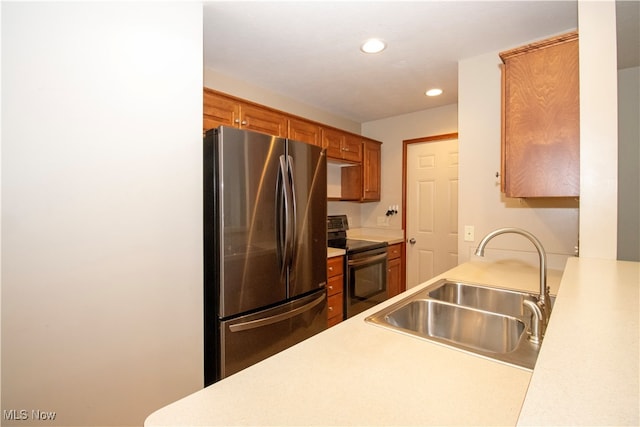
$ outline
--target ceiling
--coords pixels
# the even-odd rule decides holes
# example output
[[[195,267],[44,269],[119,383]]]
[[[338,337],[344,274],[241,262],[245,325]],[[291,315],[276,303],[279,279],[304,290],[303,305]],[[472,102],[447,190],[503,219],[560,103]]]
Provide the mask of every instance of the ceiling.
[[[458,97],[457,71],[459,60],[513,47],[551,35],[577,29],[577,1],[339,1],[251,2],[222,1],[204,2],[204,67],[359,123],[455,103]],[[638,41],[638,1],[618,1],[618,28],[628,36]],[[371,37],[381,37],[389,46],[381,54],[365,55],[359,49],[362,42]],[[630,66],[638,66],[638,44],[634,41],[623,54]],[[424,96],[425,89],[440,87],[445,91],[441,96],[432,98]]]

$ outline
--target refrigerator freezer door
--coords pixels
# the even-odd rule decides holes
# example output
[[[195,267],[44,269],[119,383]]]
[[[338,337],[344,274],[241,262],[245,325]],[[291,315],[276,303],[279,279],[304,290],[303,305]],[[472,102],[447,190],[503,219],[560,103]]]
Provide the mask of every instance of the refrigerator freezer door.
[[[292,178],[292,190],[294,194],[295,214],[295,238],[289,281],[289,296],[293,297],[316,290],[326,285],[327,221],[327,191],[326,176],[327,170],[325,153],[319,147],[295,141],[289,140],[287,150],[288,157],[290,161],[290,171]]]
[[[311,295],[256,313],[220,323],[221,338],[220,369],[221,379],[226,377],[285,349],[310,337],[326,329],[327,306],[326,293],[324,289]]]
[[[224,318],[277,303],[286,299],[286,275],[281,275],[282,251],[278,246],[277,231],[277,222],[280,218],[276,197],[283,192],[278,187],[280,157],[285,154],[285,140],[262,134],[223,127],[220,131],[218,141],[218,166],[220,180],[218,184],[221,215],[218,219],[221,232],[218,252],[221,256],[219,317]]]

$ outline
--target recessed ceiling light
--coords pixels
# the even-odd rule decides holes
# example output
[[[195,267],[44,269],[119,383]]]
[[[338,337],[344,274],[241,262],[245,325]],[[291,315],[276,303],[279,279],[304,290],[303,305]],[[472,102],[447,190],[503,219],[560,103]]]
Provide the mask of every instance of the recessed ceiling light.
[[[429,90],[428,90],[424,93],[428,96],[432,97],[441,95],[443,92],[443,90],[438,88],[434,88]]]
[[[364,53],[378,53],[385,49],[387,47],[386,46],[385,42],[379,39],[370,39],[368,40],[362,44],[361,49]]]

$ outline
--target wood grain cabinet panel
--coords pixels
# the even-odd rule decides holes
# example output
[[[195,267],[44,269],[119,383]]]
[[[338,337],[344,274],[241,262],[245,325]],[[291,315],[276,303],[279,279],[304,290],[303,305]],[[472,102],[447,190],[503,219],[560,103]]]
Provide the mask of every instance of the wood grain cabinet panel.
[[[287,116],[274,110],[247,102],[204,88],[203,95],[203,132],[222,125],[260,132],[281,137],[287,137],[288,125]]]
[[[344,296],[343,292],[344,280],[344,256],[338,256],[327,259],[327,276],[328,280],[327,285],[328,304],[327,317],[327,323],[329,327],[341,322],[343,319],[343,310]]]
[[[388,299],[405,291],[403,268],[404,263],[403,248],[402,242],[397,244],[389,245],[387,250],[388,256],[387,287]]]
[[[381,143],[371,140],[364,140],[362,143],[363,160],[361,164],[342,167],[341,172],[342,191],[341,200],[354,200],[364,202],[380,201],[381,195]]]
[[[507,197],[579,197],[579,85],[578,34],[573,32],[501,53],[503,86],[502,111],[502,189]]]
[[[314,123],[309,121],[293,118],[289,119],[288,138],[298,141],[322,147],[321,127]]]
[[[234,100],[217,94],[211,91],[205,89],[203,93],[203,132],[217,127],[223,125],[237,127],[236,121],[240,118],[240,104]]]
[[[375,141],[365,140],[363,143],[363,176],[362,181],[363,185],[362,200],[365,201],[380,201],[381,195],[381,143]]]
[[[381,197],[381,143],[344,131],[302,118],[207,88],[203,88],[203,132],[222,125],[255,131],[275,136],[292,139],[326,148],[327,160],[345,164],[341,169],[341,196],[338,200],[346,200],[364,202],[379,201]]]
[[[322,131],[322,146],[327,149],[327,158],[343,161],[358,163],[362,161],[362,141],[360,137],[331,128],[324,128]]]

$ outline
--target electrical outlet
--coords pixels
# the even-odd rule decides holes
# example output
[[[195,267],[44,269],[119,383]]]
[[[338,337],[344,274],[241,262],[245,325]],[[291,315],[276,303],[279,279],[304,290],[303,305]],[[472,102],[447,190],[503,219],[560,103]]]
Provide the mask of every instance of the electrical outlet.
[[[464,241],[468,241],[472,242],[475,240],[474,235],[474,226],[465,226],[464,229]]]

